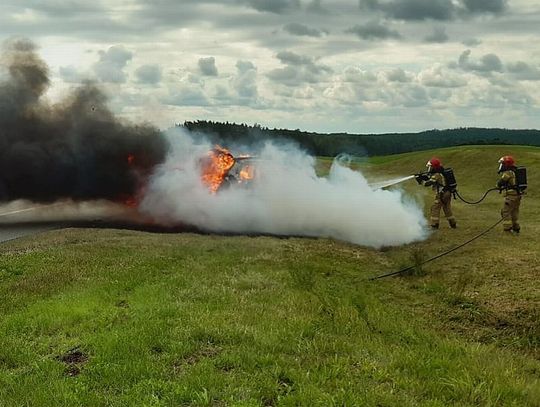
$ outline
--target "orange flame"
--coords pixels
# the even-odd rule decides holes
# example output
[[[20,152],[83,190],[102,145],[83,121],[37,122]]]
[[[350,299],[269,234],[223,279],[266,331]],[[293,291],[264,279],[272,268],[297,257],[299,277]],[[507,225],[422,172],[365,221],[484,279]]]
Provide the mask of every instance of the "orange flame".
[[[209,151],[206,157],[202,160],[201,165],[202,173],[201,178],[203,182],[209,189],[212,193],[216,193],[222,184],[229,171],[235,165],[235,160],[230,151],[217,145],[216,145],[213,150]]]
[[[241,170],[239,174],[240,179],[241,181],[245,181],[252,180],[254,177],[254,170],[253,166],[249,165],[245,165]]]
[[[133,154],[128,154],[127,159],[128,165],[130,165],[130,166],[134,163],[135,157]]]

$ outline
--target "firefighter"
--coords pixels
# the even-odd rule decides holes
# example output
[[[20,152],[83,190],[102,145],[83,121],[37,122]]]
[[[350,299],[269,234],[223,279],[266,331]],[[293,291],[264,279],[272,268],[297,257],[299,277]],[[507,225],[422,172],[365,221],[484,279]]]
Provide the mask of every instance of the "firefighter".
[[[521,192],[518,188],[516,181],[516,173],[515,175],[516,166],[515,159],[511,156],[504,156],[499,159],[499,167],[498,172],[501,176],[496,185],[499,189],[500,193],[504,191],[504,203],[501,211],[501,215],[503,219],[503,230],[508,233],[512,233],[519,234],[520,230],[520,226],[518,221],[519,215],[519,211],[521,200]]]
[[[457,225],[456,219],[453,215],[451,205],[452,191],[449,186],[447,186],[445,178],[443,175],[444,169],[439,158],[432,157],[426,164],[427,170],[425,173],[417,175],[416,179],[420,185],[423,181],[423,186],[431,187],[435,194],[435,199],[430,211],[430,222],[432,229],[438,229],[440,221],[440,212],[442,208],[450,227],[455,229]]]

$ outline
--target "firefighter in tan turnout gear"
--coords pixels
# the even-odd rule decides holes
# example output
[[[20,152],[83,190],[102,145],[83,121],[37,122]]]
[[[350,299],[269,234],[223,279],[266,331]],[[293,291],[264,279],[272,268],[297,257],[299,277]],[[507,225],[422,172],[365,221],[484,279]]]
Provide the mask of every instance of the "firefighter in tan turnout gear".
[[[520,231],[519,216],[519,212],[522,195],[526,186],[526,180],[524,185],[519,183],[516,176],[518,170],[514,158],[511,156],[502,156],[499,161],[499,168],[498,173],[501,175],[496,184],[500,191],[504,193],[504,203],[501,211],[501,215],[503,219],[503,228],[505,232],[518,234]]]
[[[426,163],[427,171],[424,173],[416,175],[417,182],[427,187],[431,187],[435,194],[435,199],[430,211],[430,223],[432,228],[437,229],[439,228],[440,218],[440,211],[442,209],[451,228],[457,228],[456,218],[453,215],[451,205],[452,193],[455,189],[455,185],[449,185],[444,175],[445,171],[439,159],[434,157]]]

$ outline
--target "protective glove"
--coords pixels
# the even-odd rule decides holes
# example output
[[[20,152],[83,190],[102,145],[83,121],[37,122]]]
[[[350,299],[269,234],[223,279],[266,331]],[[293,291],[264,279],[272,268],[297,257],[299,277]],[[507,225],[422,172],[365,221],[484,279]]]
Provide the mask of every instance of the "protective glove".
[[[496,184],[496,186],[499,190],[500,191],[507,187],[508,183],[508,182],[502,179],[499,179]]]
[[[420,173],[415,175],[415,179],[419,185],[421,185],[423,181],[424,182],[429,180],[429,176],[428,175],[424,173]]]

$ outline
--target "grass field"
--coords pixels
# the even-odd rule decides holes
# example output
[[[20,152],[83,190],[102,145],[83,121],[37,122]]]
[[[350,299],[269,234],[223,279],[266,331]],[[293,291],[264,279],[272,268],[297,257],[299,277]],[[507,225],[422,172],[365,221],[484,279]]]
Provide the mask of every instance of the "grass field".
[[[510,152],[529,170],[530,190],[522,205],[522,235],[505,237],[499,227],[463,249],[423,267],[411,275],[371,282],[366,279],[442,252],[481,232],[498,220],[502,197],[495,193],[476,207],[453,202],[459,228],[451,231],[445,224],[424,242],[396,248],[370,249],[326,239],[154,234],[131,231],[74,229],[50,232],[0,245],[0,406],[488,406],[540,406],[540,205],[539,198],[540,148],[507,146],[469,146],[436,151],[446,165],[454,167],[462,195],[474,199],[495,183],[498,157]],[[432,151],[366,160],[360,167],[374,180],[422,171]],[[433,194],[410,180],[405,188],[412,198],[429,204]],[[324,172],[331,162],[321,158],[319,171]]]

